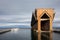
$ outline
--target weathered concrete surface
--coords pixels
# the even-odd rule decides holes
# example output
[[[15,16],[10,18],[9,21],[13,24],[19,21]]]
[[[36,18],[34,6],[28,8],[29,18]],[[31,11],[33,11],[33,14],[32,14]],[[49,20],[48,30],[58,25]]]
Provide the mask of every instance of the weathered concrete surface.
[[[0,35],[1,34],[11,31],[11,29],[1,29],[0,31]]]
[[[60,29],[56,30],[57,29],[53,30],[53,32],[58,33],[60,33]]]

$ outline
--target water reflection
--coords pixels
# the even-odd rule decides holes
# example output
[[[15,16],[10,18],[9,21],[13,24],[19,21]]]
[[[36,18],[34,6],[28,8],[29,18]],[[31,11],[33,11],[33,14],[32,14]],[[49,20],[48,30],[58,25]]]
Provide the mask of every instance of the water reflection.
[[[19,29],[20,28],[14,28],[10,30],[12,31],[11,32],[17,33]]]
[[[42,32],[38,33],[33,31],[32,29],[31,31],[31,35],[32,39],[30,40],[52,40],[52,32]]]

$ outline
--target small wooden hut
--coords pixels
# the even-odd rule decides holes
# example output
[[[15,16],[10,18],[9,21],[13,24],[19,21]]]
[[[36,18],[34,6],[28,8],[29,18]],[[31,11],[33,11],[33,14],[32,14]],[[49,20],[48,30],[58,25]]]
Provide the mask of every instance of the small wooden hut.
[[[47,31],[51,32],[52,30],[52,24],[54,17],[55,13],[54,15],[54,9],[52,8],[39,8],[35,9],[36,10],[32,13],[31,26],[34,31],[44,32],[45,30],[47,33]]]

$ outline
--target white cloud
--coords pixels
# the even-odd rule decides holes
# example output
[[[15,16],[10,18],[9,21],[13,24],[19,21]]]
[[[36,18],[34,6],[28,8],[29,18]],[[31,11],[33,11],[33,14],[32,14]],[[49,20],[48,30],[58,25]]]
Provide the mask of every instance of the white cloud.
[[[60,27],[60,23],[53,23],[53,27]]]
[[[30,22],[31,21],[31,17],[27,15],[1,15],[0,18],[0,22],[7,22],[5,23],[10,22]]]
[[[21,25],[30,26],[30,24],[28,23],[2,23],[4,24],[0,23],[0,27],[3,26],[10,26]]]
[[[12,26],[19,25],[23,25],[30,26],[30,23],[27,23],[31,21],[31,17],[27,15],[1,15],[0,18],[0,27],[3,26]]]
[[[54,22],[59,21],[60,21],[60,18],[54,18]]]

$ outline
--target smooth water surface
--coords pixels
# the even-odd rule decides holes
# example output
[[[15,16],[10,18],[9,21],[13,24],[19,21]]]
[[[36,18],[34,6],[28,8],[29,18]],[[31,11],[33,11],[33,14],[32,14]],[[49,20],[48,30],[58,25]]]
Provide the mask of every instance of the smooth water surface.
[[[3,34],[0,34],[0,40],[40,40],[40,39],[38,39],[39,36],[37,36],[37,34],[35,34],[35,35],[31,32],[31,29],[18,29],[18,28],[17,29],[13,29],[11,31]],[[60,34],[59,33],[52,33],[52,40],[60,40]],[[33,36],[34,35],[34,36]],[[44,38],[43,38],[44,39]]]

